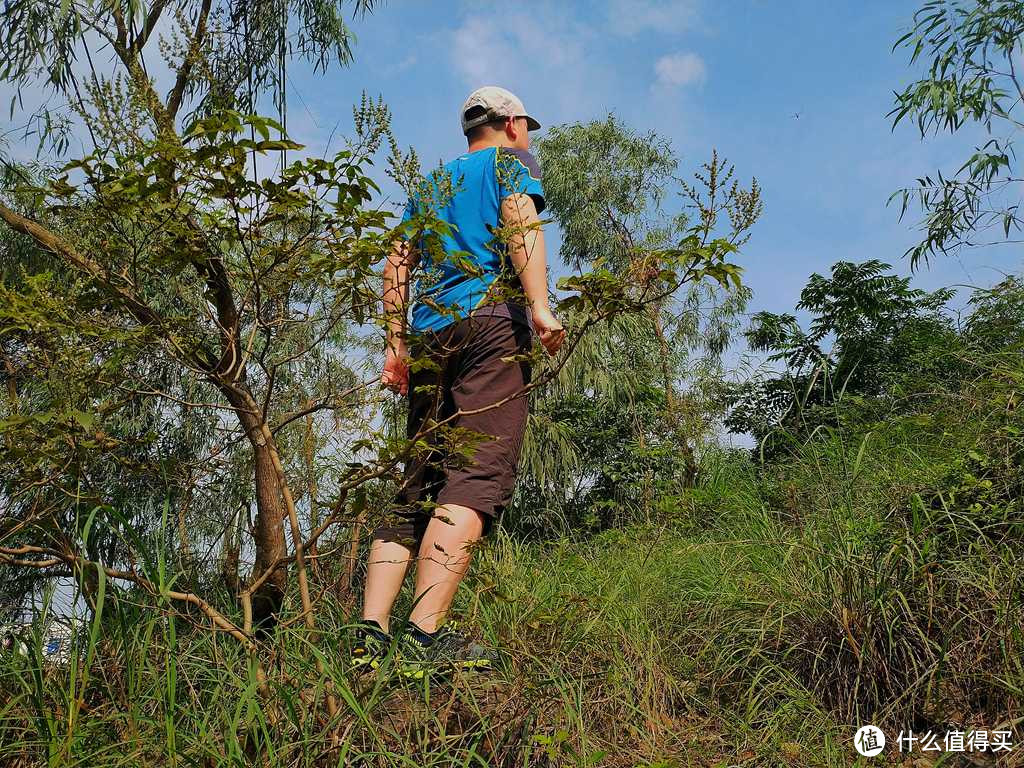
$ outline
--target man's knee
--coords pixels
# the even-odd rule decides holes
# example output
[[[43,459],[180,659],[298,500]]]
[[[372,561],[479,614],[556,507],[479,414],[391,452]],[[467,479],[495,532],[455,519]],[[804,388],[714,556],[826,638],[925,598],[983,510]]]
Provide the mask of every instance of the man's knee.
[[[452,533],[464,533],[474,538],[480,536],[486,524],[486,515],[482,512],[462,504],[446,503],[437,507],[432,517],[445,525],[451,526],[455,529]]]

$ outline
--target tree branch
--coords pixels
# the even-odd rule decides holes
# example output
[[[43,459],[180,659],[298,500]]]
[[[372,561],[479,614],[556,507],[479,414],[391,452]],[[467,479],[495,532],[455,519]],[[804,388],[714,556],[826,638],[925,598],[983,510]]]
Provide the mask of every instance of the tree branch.
[[[142,48],[145,46],[163,11],[168,4],[170,0],[156,0],[153,6],[147,16],[142,29],[132,42],[131,48],[136,54],[141,52]]]
[[[178,71],[174,86],[168,98],[167,111],[169,118],[173,122],[180,108],[184,93],[189,81],[194,61],[199,54],[206,34],[206,27],[212,0],[204,0],[199,14],[195,31],[187,53],[181,67]]]
[[[124,285],[118,285],[99,263],[79,252],[65,240],[34,221],[0,204],[0,218],[14,230],[30,237],[39,245],[64,260],[102,285],[124,304],[133,317],[143,325],[157,327],[163,337],[175,346],[182,358],[208,374],[216,368],[209,352],[201,348],[198,354],[181,349],[174,340],[162,317]]]
[[[149,580],[133,572],[118,570],[84,558],[71,552],[58,552],[40,547],[26,545],[14,548],[0,547],[0,562],[25,567],[44,568],[63,563],[81,572],[90,568],[101,568],[107,577],[134,583],[155,596],[162,595],[172,600],[188,603],[194,606],[207,616],[216,627],[225,631],[249,648],[254,647],[254,641],[235,624],[207,602],[194,593],[169,590],[162,592]],[[23,554],[45,554],[50,556],[47,560],[22,560],[16,556]]]

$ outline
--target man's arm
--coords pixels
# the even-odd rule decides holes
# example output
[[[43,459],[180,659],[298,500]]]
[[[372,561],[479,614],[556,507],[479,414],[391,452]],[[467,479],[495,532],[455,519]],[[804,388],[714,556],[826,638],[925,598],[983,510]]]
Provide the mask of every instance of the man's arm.
[[[393,349],[397,350],[404,347],[406,336],[406,307],[408,300],[409,274],[411,267],[415,266],[416,250],[408,241],[398,238],[393,244],[384,267],[383,278],[383,309],[386,320],[387,344],[389,350]]]
[[[550,311],[547,284],[547,268],[545,243],[536,204],[531,196],[525,193],[507,195],[501,202],[501,214],[503,225],[509,228],[510,234],[507,244],[507,252],[518,275],[525,294],[531,305],[531,311],[534,327],[547,351],[553,356],[561,345],[565,335],[561,325]]]
[[[408,392],[408,367],[406,361],[408,354],[406,343],[406,305],[408,301],[408,289],[410,269],[415,266],[418,256],[417,249],[406,240],[396,239],[393,244],[384,267],[382,300],[386,326],[386,335],[387,341],[385,362],[380,381],[382,385],[402,395]]]
[[[544,239],[536,206],[530,195],[523,193],[516,193],[503,198],[501,206],[502,223],[510,230],[507,251],[519,277],[527,298],[533,306],[548,307],[546,253]]]

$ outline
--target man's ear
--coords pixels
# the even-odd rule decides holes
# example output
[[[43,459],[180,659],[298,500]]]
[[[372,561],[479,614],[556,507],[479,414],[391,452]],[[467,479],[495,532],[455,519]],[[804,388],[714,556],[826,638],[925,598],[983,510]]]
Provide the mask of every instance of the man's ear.
[[[518,137],[518,129],[515,117],[510,116],[505,118],[505,131],[510,141],[515,142]]]

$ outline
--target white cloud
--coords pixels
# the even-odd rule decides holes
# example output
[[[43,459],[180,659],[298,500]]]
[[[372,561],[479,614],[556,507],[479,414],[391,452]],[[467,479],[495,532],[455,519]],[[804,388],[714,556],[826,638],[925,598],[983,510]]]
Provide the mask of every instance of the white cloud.
[[[630,36],[649,31],[666,34],[678,34],[692,28],[698,21],[698,0],[609,0],[607,7],[607,21],[609,30],[616,34]]]
[[[446,97],[455,108],[470,90],[488,84],[503,86],[517,94],[543,125],[603,118],[612,105],[623,104],[624,93],[636,91],[637,67],[653,61],[652,40],[699,26],[698,9],[704,0],[606,0],[596,3],[593,14],[581,14],[568,3],[536,1],[526,10],[508,10],[479,0],[464,5],[465,10],[443,41],[444,52],[463,91]],[[705,63],[697,54],[681,52],[666,56],[657,63],[651,84],[652,96],[664,97],[667,91],[702,83],[706,77]]]
[[[511,69],[516,56],[515,46],[508,36],[508,28],[489,17],[478,16],[469,18],[454,31],[452,52],[453,64],[469,86],[495,84],[504,79]]]
[[[548,5],[531,8],[531,12],[477,13],[466,17],[452,33],[450,53],[453,68],[468,90],[485,85],[500,85],[517,94],[532,112],[536,112],[542,123],[579,118],[581,113],[596,109],[613,79],[608,63],[590,52],[598,50],[599,31],[575,18],[562,5]],[[547,102],[538,106],[538,100]]]
[[[413,67],[419,59],[415,53],[411,53],[388,70],[389,74],[397,74],[405,71]]]
[[[690,52],[679,52],[663,56],[656,61],[654,66],[656,77],[655,85],[667,88],[675,88],[692,84],[702,84],[706,78],[706,67],[702,58],[697,54]]]

